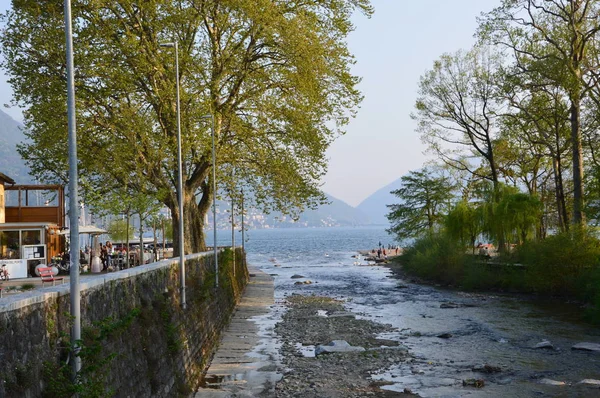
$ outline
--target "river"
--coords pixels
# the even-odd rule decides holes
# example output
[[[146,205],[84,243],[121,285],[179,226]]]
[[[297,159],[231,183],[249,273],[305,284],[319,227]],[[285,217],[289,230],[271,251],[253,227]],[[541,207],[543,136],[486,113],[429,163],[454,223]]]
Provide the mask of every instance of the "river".
[[[394,383],[384,388],[397,391],[407,388],[424,397],[488,397],[492,396],[527,397],[537,396],[562,397],[600,397],[598,386],[576,384],[584,379],[600,379],[600,353],[572,350],[572,346],[580,342],[600,343],[600,329],[583,323],[578,317],[580,310],[576,304],[504,295],[453,291],[394,278],[386,267],[360,265],[366,263],[352,257],[360,249],[375,249],[380,242],[385,246],[395,243],[382,227],[326,228],[248,231],[246,246],[249,262],[275,277],[275,299],[280,300],[292,293],[324,295],[344,299],[349,309],[365,318],[394,326],[398,331],[383,337],[397,340],[408,347],[415,360],[409,363],[395,364],[372,377]],[[484,379],[484,388],[464,387],[463,380]],[[296,285],[293,274],[300,274],[314,283],[308,285]],[[486,364],[500,372],[484,373],[472,369]],[[549,349],[532,348],[541,341],[549,341],[553,347]]]

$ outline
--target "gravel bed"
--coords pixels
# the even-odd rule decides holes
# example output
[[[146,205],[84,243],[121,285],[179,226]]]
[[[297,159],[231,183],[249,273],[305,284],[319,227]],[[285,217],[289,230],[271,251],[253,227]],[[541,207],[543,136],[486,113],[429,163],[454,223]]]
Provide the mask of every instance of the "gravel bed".
[[[414,396],[408,391],[402,393],[383,390],[381,382],[371,380],[370,374],[411,359],[407,350],[396,341],[376,339],[378,334],[395,330],[390,326],[354,318],[354,315],[346,311],[342,302],[328,297],[293,295],[286,298],[287,312],[276,326],[275,330],[282,344],[280,352],[281,356],[283,378],[274,386],[275,397],[322,398],[333,397],[385,397]],[[329,344],[332,340],[344,340],[353,346],[364,347],[366,351],[323,354],[313,357],[303,355],[297,348],[299,342],[303,347]]]

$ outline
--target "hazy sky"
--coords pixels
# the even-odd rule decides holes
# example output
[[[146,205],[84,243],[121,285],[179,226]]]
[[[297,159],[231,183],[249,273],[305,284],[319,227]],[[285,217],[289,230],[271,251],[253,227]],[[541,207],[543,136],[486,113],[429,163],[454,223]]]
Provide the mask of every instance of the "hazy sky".
[[[356,29],[349,38],[348,43],[358,62],[352,70],[363,79],[359,87],[365,97],[357,117],[350,122],[346,135],[339,138],[328,151],[329,171],[324,180],[324,191],[352,205],[357,205],[369,195],[410,171],[420,168],[425,160],[424,148],[415,129],[415,123],[409,118],[415,103],[419,78],[441,54],[469,47],[474,43],[473,35],[477,26],[475,17],[498,6],[501,0],[371,0],[376,12],[370,19],[359,16],[354,17]],[[6,82],[6,77],[0,73],[0,104],[9,103],[12,91]],[[2,109],[18,120],[23,120],[19,109]],[[10,0],[0,0],[0,10],[4,12],[10,5]]]

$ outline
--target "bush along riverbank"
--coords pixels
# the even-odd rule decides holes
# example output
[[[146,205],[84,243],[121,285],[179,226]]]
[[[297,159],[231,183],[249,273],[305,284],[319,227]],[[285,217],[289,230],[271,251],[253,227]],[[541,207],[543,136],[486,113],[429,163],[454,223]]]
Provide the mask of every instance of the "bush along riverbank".
[[[405,249],[404,254],[394,261],[402,266],[402,271],[414,276],[430,281],[472,291],[488,290],[534,294],[544,296],[563,297],[567,300],[579,300],[582,304],[582,316],[586,321],[600,325],[600,240],[589,230],[579,229],[575,231],[550,236],[541,241],[529,242],[513,249],[511,253],[502,253],[490,259],[481,257],[444,235],[433,235],[416,240],[412,246]]]

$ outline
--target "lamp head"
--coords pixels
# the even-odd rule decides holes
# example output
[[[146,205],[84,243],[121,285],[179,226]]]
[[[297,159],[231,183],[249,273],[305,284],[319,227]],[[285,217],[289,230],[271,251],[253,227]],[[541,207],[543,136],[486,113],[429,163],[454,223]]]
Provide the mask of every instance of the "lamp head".
[[[159,43],[159,47],[169,47],[167,48],[175,47],[175,43],[173,42],[167,42],[163,43]]]

